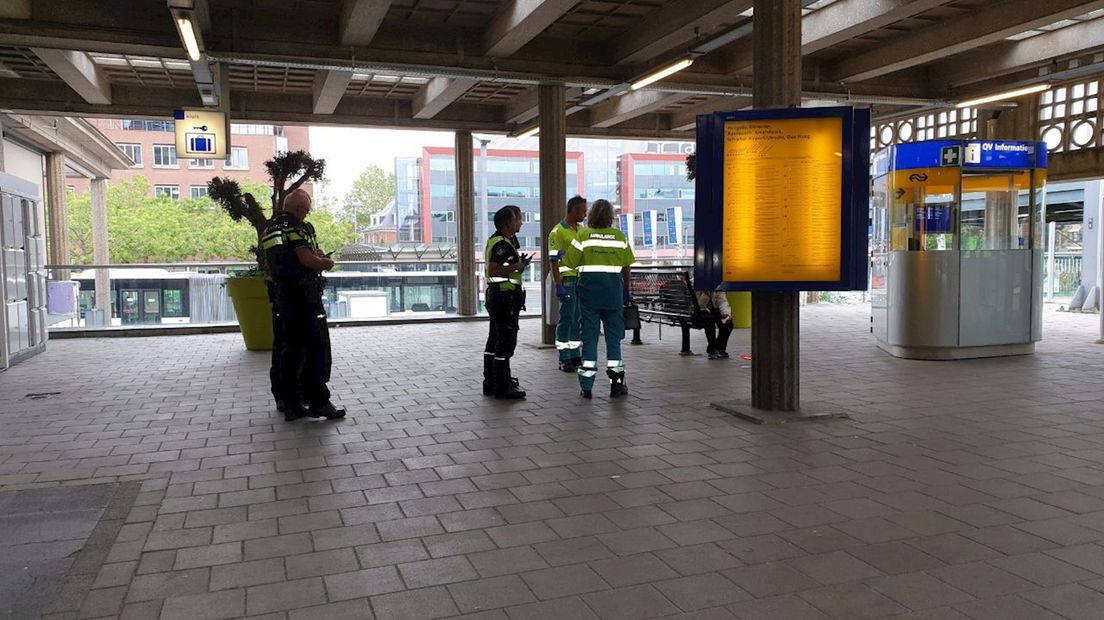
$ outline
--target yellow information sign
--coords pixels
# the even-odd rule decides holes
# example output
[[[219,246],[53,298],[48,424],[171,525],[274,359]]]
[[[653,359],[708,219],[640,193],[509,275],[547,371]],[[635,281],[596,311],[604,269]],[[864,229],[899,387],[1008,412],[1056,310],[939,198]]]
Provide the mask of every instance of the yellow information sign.
[[[724,160],[722,269],[726,282],[793,282],[838,281],[841,277],[841,189],[843,170],[843,120],[838,117],[731,121],[724,123]]]

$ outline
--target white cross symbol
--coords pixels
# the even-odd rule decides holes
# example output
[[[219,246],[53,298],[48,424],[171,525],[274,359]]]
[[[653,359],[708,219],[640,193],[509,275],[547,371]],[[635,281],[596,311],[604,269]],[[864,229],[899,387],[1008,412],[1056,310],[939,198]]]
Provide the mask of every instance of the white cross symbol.
[[[944,165],[956,163],[958,156],[957,149],[950,148],[945,150],[943,156],[943,160]]]

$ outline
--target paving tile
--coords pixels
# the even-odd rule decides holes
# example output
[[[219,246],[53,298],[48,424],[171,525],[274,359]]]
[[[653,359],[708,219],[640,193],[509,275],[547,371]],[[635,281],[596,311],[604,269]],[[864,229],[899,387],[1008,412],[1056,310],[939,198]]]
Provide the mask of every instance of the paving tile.
[[[1030,582],[987,563],[975,563],[945,567],[930,571],[930,574],[945,582],[978,598],[992,598],[1026,591],[1037,587]]]
[[[832,617],[859,620],[871,618],[882,618],[909,611],[891,599],[880,594],[868,586],[860,583],[849,583],[804,591],[797,595],[803,599]]]
[[[521,578],[515,575],[504,576],[447,585],[448,590],[460,611],[465,613],[518,605],[532,602],[537,600]]]
[[[1007,596],[968,603],[956,605],[955,609],[959,611],[972,620],[1009,620],[1013,619],[1034,620],[1058,620],[1065,617],[1051,612],[1044,608],[1019,596]]]
[[[293,610],[288,613],[287,620],[333,620],[345,618],[360,620],[375,620],[368,599],[359,599]]]
[[[292,580],[274,584],[254,586],[247,589],[246,604],[246,614],[254,615],[288,610],[319,605],[326,602],[326,594],[321,577],[308,579]]]
[[[826,620],[830,618],[815,607],[795,595],[784,595],[773,597],[756,599],[732,604],[727,607],[741,620]]]
[[[608,589],[609,587],[597,573],[586,565],[571,565],[532,571],[520,575],[529,588],[538,599],[544,600],[576,595]]]
[[[270,559],[216,566],[211,569],[210,586],[212,590],[232,589],[269,583],[281,582],[287,579],[284,568],[284,562],[282,558]]]
[[[399,575],[398,571],[392,566],[374,568],[327,576],[324,579],[325,586],[331,600],[339,601],[360,598],[404,590],[405,586]]]
[[[433,618],[441,618],[456,615],[460,612],[449,593],[444,587],[436,587],[416,590],[409,590],[371,597],[372,610],[377,618],[392,620],[425,620]]]
[[[881,571],[845,552],[839,551],[788,559],[785,563],[811,577],[823,585],[863,580],[884,575]]]
[[[618,557],[594,561],[589,564],[607,583],[614,587],[620,587],[640,584],[678,577],[678,573],[654,555],[649,553]]]
[[[640,585],[584,595],[582,599],[604,620],[629,620],[654,618],[675,613],[680,610],[652,586]]]
[[[580,598],[576,597],[563,598],[507,608],[506,612],[511,620],[598,620],[598,618]]]
[[[849,549],[848,553],[887,574],[896,575],[937,568],[944,566],[944,562],[904,542],[888,542],[879,544]]]
[[[739,559],[730,552],[715,544],[710,543],[692,546],[684,546],[672,549],[659,550],[654,554],[666,564],[684,576],[716,571],[720,571],[742,565]]]
[[[553,566],[594,560],[612,557],[614,553],[595,537],[591,536],[585,536],[571,539],[546,542],[533,545],[533,547],[548,564]]]
[[[948,606],[973,600],[972,596],[925,573],[912,573],[908,574],[870,579],[865,583],[875,590],[911,610],[923,610]]]
[[[241,589],[218,592],[197,594],[167,598],[164,602],[160,616],[161,620],[217,620],[239,618],[246,614],[246,591]]]
[[[465,557],[456,556],[450,557],[426,560],[411,563],[401,564],[397,567],[408,588],[417,588],[452,583],[476,578],[480,576]]]
[[[820,583],[784,563],[778,562],[768,562],[751,566],[740,567],[724,571],[721,573],[741,588],[757,598],[769,597],[819,587]]]
[[[298,579],[345,572],[358,569],[358,562],[354,551],[351,547],[298,555],[286,556],[285,561],[287,579]]]
[[[1043,553],[1031,553],[1015,556],[1006,557],[990,561],[991,564],[1043,587],[1059,585],[1092,579],[1096,574]]]
[[[127,601],[132,602],[167,598],[175,596],[198,594],[207,592],[211,573],[209,568],[198,568],[189,570],[180,571],[162,572],[145,575],[138,575],[131,581],[127,595]]]
[[[491,577],[524,572],[548,567],[548,562],[534,548],[527,546],[506,548],[475,553],[466,556],[469,561],[482,577]]]
[[[1067,584],[1029,592],[1022,594],[1023,597],[1045,608],[1068,618],[1099,618],[1104,605],[1104,593],[1091,589],[1079,584]]]
[[[659,582],[653,584],[665,597],[684,611],[689,612],[725,605],[752,598],[749,594],[718,573],[707,573]]]

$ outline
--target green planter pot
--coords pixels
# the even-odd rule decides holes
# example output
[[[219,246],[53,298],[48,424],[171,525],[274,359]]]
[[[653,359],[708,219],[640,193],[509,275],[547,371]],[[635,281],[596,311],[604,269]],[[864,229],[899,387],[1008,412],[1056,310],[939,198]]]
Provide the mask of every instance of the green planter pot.
[[[245,276],[243,277],[231,277],[226,280],[226,291],[232,300],[247,350],[259,351],[273,350],[272,308],[267,291],[265,276]]]

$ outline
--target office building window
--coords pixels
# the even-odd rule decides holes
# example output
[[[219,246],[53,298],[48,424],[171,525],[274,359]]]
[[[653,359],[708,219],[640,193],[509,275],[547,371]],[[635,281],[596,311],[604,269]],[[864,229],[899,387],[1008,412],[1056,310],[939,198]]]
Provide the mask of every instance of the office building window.
[[[175,132],[175,125],[174,121],[140,120],[125,119],[121,121],[121,127],[123,130],[144,131]]]
[[[116,145],[119,150],[133,161],[132,168],[142,168],[142,150],[140,144],[121,143]]]
[[[246,170],[249,168],[248,157],[248,150],[244,147],[232,147],[230,156],[227,161],[223,169]]]
[[[193,200],[202,198],[208,196],[208,188],[204,185],[199,186],[191,186],[190,191],[190,196]]]
[[[211,159],[189,159],[189,167],[195,169],[214,169],[214,161]]]
[[[430,169],[434,170],[451,171],[455,169],[455,160],[451,157],[439,156],[441,157],[430,157]]]
[[[167,197],[173,200],[180,200],[180,190],[178,185],[155,185],[154,187],[155,197]]]
[[[153,166],[161,168],[174,168],[178,167],[177,153],[175,145],[153,145]]]

